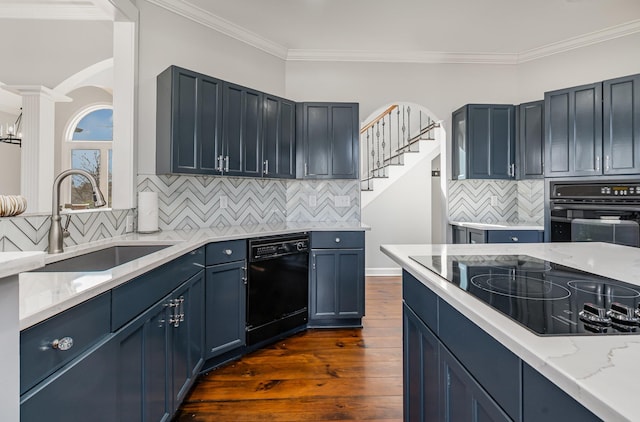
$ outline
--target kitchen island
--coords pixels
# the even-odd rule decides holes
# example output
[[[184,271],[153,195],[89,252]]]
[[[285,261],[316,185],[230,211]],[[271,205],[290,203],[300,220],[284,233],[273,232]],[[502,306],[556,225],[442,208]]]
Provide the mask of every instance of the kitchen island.
[[[440,330],[443,325],[443,309],[450,316],[458,314],[477,328],[479,333],[495,342],[497,348],[504,348],[505,355],[513,355],[521,364],[520,378],[529,367],[563,391],[573,400],[599,418],[607,421],[640,420],[635,400],[637,395],[636,380],[640,375],[637,359],[640,354],[640,334],[608,335],[564,335],[540,336],[413,260],[411,256],[440,256],[445,263],[448,256],[507,255],[525,255],[640,286],[640,249],[601,243],[547,243],[541,244],[420,245],[383,245],[380,249],[404,269],[405,290],[410,283],[416,283],[437,296],[440,310]],[[484,351],[470,337],[462,346],[471,354],[482,355]],[[530,420],[521,407],[515,409],[507,420]],[[490,368],[498,377],[503,367]],[[414,303],[420,303],[419,297]]]

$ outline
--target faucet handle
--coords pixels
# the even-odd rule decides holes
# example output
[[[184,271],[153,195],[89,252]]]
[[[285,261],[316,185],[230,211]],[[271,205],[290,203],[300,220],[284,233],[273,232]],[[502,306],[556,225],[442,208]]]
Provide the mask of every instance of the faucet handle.
[[[70,236],[70,233],[68,229],[70,222],[71,218],[71,214],[67,214],[67,216],[64,227],[63,232],[63,237],[65,238]]]

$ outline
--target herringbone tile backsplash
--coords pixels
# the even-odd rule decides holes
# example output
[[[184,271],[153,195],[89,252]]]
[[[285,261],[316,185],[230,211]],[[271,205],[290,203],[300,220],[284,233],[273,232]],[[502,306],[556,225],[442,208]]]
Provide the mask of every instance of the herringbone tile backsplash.
[[[449,181],[449,219],[455,221],[477,222],[490,224],[499,222],[520,223],[528,223],[543,224],[544,217],[543,213],[544,205],[544,181],[540,180],[508,181],[502,180],[475,180]],[[497,196],[497,205],[491,206],[491,196]]]
[[[308,181],[195,176],[155,175],[145,175],[138,178],[138,191],[158,191],[159,211],[159,228],[165,230],[186,229],[283,222],[288,221],[320,221],[331,222],[360,221],[359,184],[357,180]],[[335,207],[334,196],[349,196],[349,207]],[[315,196],[316,200],[314,207],[310,205],[309,196]],[[227,202],[226,209],[220,205],[223,201]]]
[[[4,252],[11,251],[45,251],[48,246],[48,236],[50,215],[28,215],[0,219],[0,251]],[[126,215],[133,215],[133,210],[109,210],[101,211],[74,213],[71,218],[69,228],[70,236],[64,239],[65,247],[120,235],[125,233]],[[67,217],[63,216],[63,225]]]

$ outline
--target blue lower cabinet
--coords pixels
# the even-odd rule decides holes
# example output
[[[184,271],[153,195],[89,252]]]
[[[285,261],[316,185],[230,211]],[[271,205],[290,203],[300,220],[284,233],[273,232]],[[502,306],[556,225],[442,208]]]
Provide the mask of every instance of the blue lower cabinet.
[[[439,341],[433,333],[408,306],[403,305],[403,330],[404,334],[403,353],[403,368],[404,376],[403,380],[404,400],[404,420],[409,422],[440,421],[440,406]]]
[[[115,343],[112,337],[108,336],[42,382],[21,397],[20,408],[21,422],[39,422],[44,421],[59,422],[84,422],[88,421],[103,422],[120,421],[117,414],[116,399],[116,374],[113,357],[116,352]]]
[[[509,417],[492,398],[460,363],[441,343],[440,345],[441,403],[442,420],[449,422],[467,421],[472,422],[508,422],[513,421]]]
[[[169,347],[171,351],[171,369],[170,374],[172,382],[172,412],[176,411],[195,380],[204,362],[204,282],[204,271],[200,271],[197,275],[193,277],[172,295],[173,301],[174,323],[169,325]]]
[[[118,385],[117,403],[119,421],[168,421],[179,406],[203,363],[204,333],[203,313],[204,309],[204,271],[200,271],[180,287],[126,326],[116,334],[117,352],[116,376]]]
[[[211,266],[206,268],[206,340],[206,359],[212,358],[245,345],[246,331],[246,261],[239,261]]]
[[[116,363],[118,421],[164,421],[169,420],[171,413],[171,404],[167,397],[168,383],[169,351],[167,347],[168,337],[168,313],[166,305],[171,298],[167,297],[130,323],[118,332],[116,336]]]

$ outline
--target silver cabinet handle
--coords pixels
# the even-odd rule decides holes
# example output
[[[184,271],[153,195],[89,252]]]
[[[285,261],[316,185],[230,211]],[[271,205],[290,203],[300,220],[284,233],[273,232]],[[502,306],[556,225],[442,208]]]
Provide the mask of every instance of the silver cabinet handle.
[[[233,253],[232,249],[225,249],[224,251],[223,249],[223,254],[228,255],[226,256],[231,256]]]
[[[217,166],[216,170],[222,173],[223,171],[223,156],[221,155],[217,157],[218,164],[218,168]]]
[[[54,349],[62,351],[66,351],[72,348],[74,343],[74,342],[73,338],[67,336],[60,339],[56,339],[51,342],[51,348]]]
[[[263,164],[264,164],[264,174],[268,175],[269,173],[269,160],[267,160],[269,159],[265,160]]]
[[[340,237],[336,237],[335,240],[336,243],[340,243],[341,242],[341,238]]]
[[[227,172],[229,172],[229,156],[225,156],[224,160],[225,162],[225,167],[224,171]]]
[[[308,174],[308,165],[306,161],[304,164],[304,175],[307,176]]]
[[[511,241],[516,242],[520,241],[519,240],[518,237],[514,236],[512,236],[511,239]]]
[[[598,156],[596,156],[596,169],[594,170],[599,171],[600,169],[600,157]]]
[[[248,284],[247,269],[248,268],[244,267],[245,266],[241,267],[241,271],[243,271],[243,277],[241,279],[244,285],[246,285]]]
[[[605,169],[607,172],[610,168],[610,157],[607,155],[605,158]]]
[[[180,309],[179,316],[179,322],[184,322],[185,318],[184,304],[185,300],[183,296],[182,296],[178,299],[179,303],[179,311]]]

